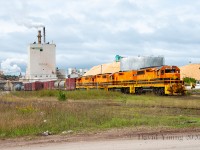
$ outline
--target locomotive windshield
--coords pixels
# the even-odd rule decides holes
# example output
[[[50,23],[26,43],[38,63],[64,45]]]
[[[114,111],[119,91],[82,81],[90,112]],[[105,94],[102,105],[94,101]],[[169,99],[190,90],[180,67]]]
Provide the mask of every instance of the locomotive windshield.
[[[165,69],[165,73],[179,73],[179,71],[175,69]]]

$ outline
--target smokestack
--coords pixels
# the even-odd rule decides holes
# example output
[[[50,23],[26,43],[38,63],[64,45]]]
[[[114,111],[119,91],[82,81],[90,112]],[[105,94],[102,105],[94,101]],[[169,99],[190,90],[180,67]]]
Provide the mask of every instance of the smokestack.
[[[46,42],[45,37],[46,39],[45,27],[43,27],[43,41],[45,45]]]
[[[38,37],[37,35],[38,39],[38,44],[41,44],[41,36],[42,38],[41,32],[42,31],[38,30]]]

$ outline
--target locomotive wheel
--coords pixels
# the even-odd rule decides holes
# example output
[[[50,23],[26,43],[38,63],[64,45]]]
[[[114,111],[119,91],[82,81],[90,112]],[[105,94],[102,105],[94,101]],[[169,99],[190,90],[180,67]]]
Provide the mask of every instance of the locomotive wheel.
[[[155,95],[159,95],[159,88],[155,88],[154,87],[153,92]]]
[[[127,88],[125,89],[125,93],[130,94],[130,90],[131,89]]]
[[[159,95],[164,95],[165,94],[164,89],[165,88],[160,88],[159,91]]]
[[[143,92],[143,89],[141,87],[140,89],[140,94],[144,93]]]
[[[157,94],[157,88],[153,88],[153,92],[156,96]]]
[[[135,88],[135,94],[138,94],[138,88]]]
[[[121,92],[124,93],[125,93],[125,89],[123,88],[121,88]]]
[[[141,95],[143,91],[142,88],[136,88],[135,91],[136,94]]]
[[[130,94],[130,89],[128,88],[123,88],[122,87],[121,92],[126,94]]]
[[[153,92],[155,95],[160,95],[160,96],[165,94],[164,89],[165,88],[155,88],[154,87]]]

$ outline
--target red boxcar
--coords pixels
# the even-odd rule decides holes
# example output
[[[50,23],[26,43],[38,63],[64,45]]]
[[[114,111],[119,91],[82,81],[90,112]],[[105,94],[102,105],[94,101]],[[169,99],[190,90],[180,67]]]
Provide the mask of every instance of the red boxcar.
[[[46,90],[54,89],[54,81],[45,81],[47,82],[43,82],[43,88]]]
[[[24,83],[24,90],[27,91],[32,91],[32,83]]]
[[[49,81],[45,81],[47,82],[43,82],[43,88],[46,90],[50,89],[49,88]]]
[[[54,82],[56,81],[51,81],[47,82],[49,83],[49,89],[54,89]]]
[[[32,90],[34,91],[43,89],[43,83],[38,81],[34,82],[32,82]]]
[[[76,86],[76,79],[74,78],[67,78],[65,83],[66,85],[66,90],[75,90]]]

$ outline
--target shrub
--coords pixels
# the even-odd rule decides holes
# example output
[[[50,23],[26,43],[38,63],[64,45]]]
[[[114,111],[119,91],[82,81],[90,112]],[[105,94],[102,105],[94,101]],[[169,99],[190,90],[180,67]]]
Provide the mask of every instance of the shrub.
[[[185,83],[190,83],[188,84],[192,83],[196,83],[196,80],[194,78],[186,77],[183,79]]]
[[[65,93],[61,91],[59,91],[58,96],[58,100],[61,101],[66,101],[67,98]]]

